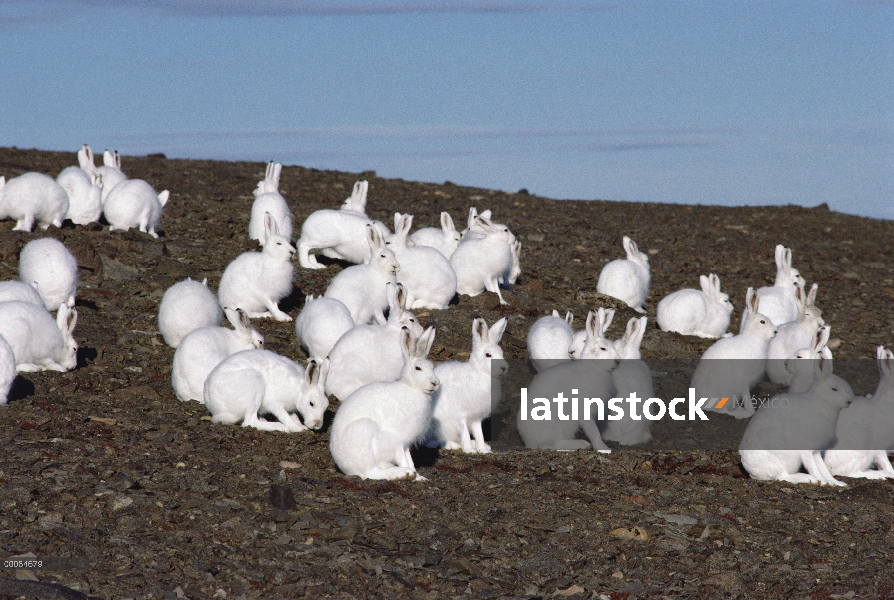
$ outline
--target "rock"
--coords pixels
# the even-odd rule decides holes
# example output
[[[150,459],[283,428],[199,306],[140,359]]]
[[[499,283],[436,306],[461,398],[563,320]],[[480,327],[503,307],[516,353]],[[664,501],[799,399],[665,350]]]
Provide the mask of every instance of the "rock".
[[[136,279],[140,277],[140,270],[135,267],[130,266],[122,262],[105,255],[101,255],[102,269],[102,276],[103,280],[116,281],[126,281]]]

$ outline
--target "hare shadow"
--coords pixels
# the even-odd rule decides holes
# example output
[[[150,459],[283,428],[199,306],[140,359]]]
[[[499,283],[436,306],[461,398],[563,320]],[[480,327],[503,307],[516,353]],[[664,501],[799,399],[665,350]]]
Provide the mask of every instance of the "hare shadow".
[[[304,293],[299,287],[293,286],[292,291],[278,302],[279,309],[286,313],[290,313],[295,309],[301,306],[303,306],[306,295]]]
[[[10,402],[24,399],[35,394],[35,387],[33,383],[19,374],[15,378],[8,394],[7,398]]]

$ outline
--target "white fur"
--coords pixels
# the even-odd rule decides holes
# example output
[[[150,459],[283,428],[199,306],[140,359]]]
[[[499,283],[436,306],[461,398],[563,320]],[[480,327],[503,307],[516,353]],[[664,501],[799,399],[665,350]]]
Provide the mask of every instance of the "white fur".
[[[799,307],[799,315],[796,319],[777,326],[777,334],[769,343],[767,372],[768,378],[775,383],[789,385],[793,374],[785,368],[785,360],[800,350],[809,347],[817,331],[825,324],[822,318],[815,313],[808,311],[808,298],[801,287],[796,287],[795,294]],[[814,284],[810,294],[815,297],[817,284]]]
[[[434,371],[441,383],[440,388],[433,394],[434,409],[431,427],[426,444],[430,447],[443,447],[449,450],[461,449],[464,453],[490,453],[491,449],[484,439],[481,422],[490,416],[494,405],[492,393],[494,387],[500,388],[501,379],[509,369],[499,344],[507,324],[505,316],[488,329],[486,320],[479,318],[474,320],[472,327],[472,349],[468,362],[451,361],[439,364]]]
[[[327,392],[342,400],[364,385],[378,381],[394,381],[399,378],[404,366],[404,357],[399,346],[401,329],[407,326],[413,336],[419,336],[423,331],[415,316],[406,309],[406,292],[402,285],[388,285],[389,314],[387,322],[381,325],[358,325],[346,332],[335,344],[329,353],[333,371],[327,381]]]
[[[799,314],[799,305],[794,293],[797,287],[803,288],[806,284],[805,280],[800,275],[797,269],[792,268],[792,251],[780,244],[775,247],[775,260],[777,268],[776,278],[773,287],[762,287],[757,290],[759,301],[759,311],[768,317],[775,326],[797,319]]]
[[[509,304],[503,299],[498,282],[512,266],[512,256],[511,245],[515,240],[508,228],[494,224],[487,218],[480,215],[474,218],[477,230],[466,236],[451,256],[450,263],[457,275],[457,292],[462,295],[476,296],[487,290],[497,294],[501,304]]]
[[[799,394],[785,394],[776,396],[758,410],[748,423],[739,448],[742,465],[753,479],[769,481],[774,480],[792,483],[813,483],[842,486],[847,485],[833,477],[823,459],[821,451],[830,447],[834,441],[839,412],[853,399],[852,390],[845,380],[832,374],[832,360],[821,359],[815,362],[816,368],[815,382],[807,392]],[[798,472],[803,465],[807,473]]]
[[[141,232],[148,233],[155,238],[159,237],[156,231],[159,226],[163,208],[169,200],[169,191],[165,190],[157,194],[148,183],[141,179],[123,180],[107,196],[103,205],[103,212],[110,225],[110,230],[127,230],[136,226]]]
[[[395,213],[395,233],[386,238],[386,245],[393,251],[400,267],[395,279],[407,289],[407,306],[411,309],[427,309],[438,310],[447,309],[450,302],[456,294],[457,278],[453,268],[447,258],[436,249],[423,246],[417,247],[408,242],[408,234],[412,224],[413,216]]]
[[[638,251],[637,245],[629,237],[623,236],[623,245],[628,258],[614,260],[605,265],[600,273],[597,285],[597,292],[623,300],[628,306],[641,313],[645,312],[644,303],[648,293],[650,281],[650,269],[647,255]]]
[[[858,478],[875,479],[894,478],[894,469],[888,457],[888,450],[894,447],[894,354],[880,345],[877,349],[877,359],[880,372],[880,381],[874,394],[868,398],[856,397],[849,406],[840,411],[836,428],[836,444],[824,452],[824,460],[832,475]],[[872,469],[874,465],[879,469]]]
[[[64,244],[53,238],[43,238],[33,240],[24,246],[19,256],[19,277],[21,281],[33,285],[42,298],[45,308],[50,311],[56,311],[61,304],[74,307],[78,281],[77,261]]]
[[[718,398],[729,397],[727,403],[719,410],[709,407],[704,409],[731,415],[737,418],[748,418],[755,412],[750,393],[751,388],[764,379],[770,339],[776,334],[776,329],[766,316],[757,311],[758,300],[753,288],[747,288],[746,307],[740,332],[734,336],[718,340],[704,352],[694,372],[691,386],[695,389],[696,397]]]
[[[42,298],[33,285],[21,281],[12,280],[0,282],[0,302],[13,301],[18,301],[29,302],[43,307],[44,303]]]
[[[0,303],[0,333],[6,340],[14,353],[17,372],[29,372],[47,370],[53,370],[63,372],[74,369],[77,365],[77,352],[78,346],[72,334],[77,321],[77,311],[63,304],[59,306],[56,319],[42,307],[28,302],[11,301]]]
[[[704,338],[719,338],[726,335],[733,307],[727,294],[720,292],[720,282],[718,276],[712,273],[708,276],[700,276],[701,291],[693,289],[685,289],[674,292],[663,298],[657,305],[657,323],[663,331],[676,332],[685,335],[693,335]]]
[[[596,423],[595,404],[590,419],[586,419],[582,397],[597,397],[606,402],[615,395],[611,372],[618,366],[619,356],[613,344],[604,338],[595,312],[588,313],[586,329],[587,338],[582,354],[583,359],[600,359],[567,361],[537,373],[528,388],[528,419],[522,420],[521,410],[517,418],[517,425],[520,436],[526,447],[536,449],[577,450],[593,448],[604,453],[609,453],[610,449],[603,441]],[[574,416],[569,401],[565,405],[566,420],[562,420],[557,413],[557,406],[551,401],[560,390],[568,398],[572,397],[569,382],[579,385],[580,399],[577,419],[569,418]],[[534,420],[531,413],[536,398],[548,398],[552,418],[548,420]],[[576,435],[582,430],[587,439],[576,439]]]
[[[69,206],[65,218],[70,219],[73,223],[83,225],[98,221],[102,213],[102,195],[104,184],[101,176],[96,170],[92,161],[92,152],[88,161],[86,151],[90,149],[86,145],[78,153],[79,161],[81,166],[72,166],[65,169],[57,176],[56,181],[68,194]]]
[[[296,336],[301,346],[308,354],[310,359],[320,362],[329,355],[338,340],[349,330],[354,327],[354,322],[349,311],[341,301],[333,298],[319,297],[315,299],[312,295],[308,295],[303,309],[295,321]]]
[[[441,228],[434,227],[420,228],[410,236],[410,240],[417,246],[424,246],[431,247],[439,251],[445,258],[449,259],[458,246],[461,239],[461,234],[455,227],[453,220],[449,213],[445,212],[441,212]]]
[[[32,231],[35,222],[45,231],[51,224],[60,227],[68,211],[69,205],[68,192],[50,177],[40,173],[30,172],[6,181],[4,177],[0,177],[0,219],[11,218],[17,221],[13,231]]]
[[[167,344],[175,349],[184,337],[191,332],[202,327],[211,327],[218,326],[221,321],[221,312],[217,298],[207,287],[207,279],[200,282],[187,278],[187,280],[179,282],[168,288],[163,296],[159,306],[158,323],[159,330]]]
[[[829,340],[831,327],[827,325],[815,331],[813,338],[807,346],[797,351],[783,362],[784,367],[791,375],[788,393],[800,393],[805,391],[813,385],[814,379],[814,366],[811,360],[803,360],[808,359],[816,360],[820,358],[833,359],[832,353],[826,346]]]
[[[367,264],[371,257],[371,250],[367,240],[367,225],[373,225],[383,238],[388,234],[387,228],[380,222],[371,220],[365,216],[366,194],[369,185],[364,182],[358,182],[354,187],[354,193],[345,202],[340,210],[322,209],[310,214],[302,225],[300,237],[297,244],[300,264],[303,268],[321,269],[326,267],[317,261],[315,256],[310,254],[311,250],[320,250],[324,256],[357,264]]]
[[[241,351],[225,359],[209,374],[204,387],[205,404],[211,414],[212,423],[235,424],[267,431],[300,432],[322,427],[328,402],[323,389],[329,366],[326,360],[320,366],[312,360],[303,371],[297,363],[285,357],[266,350],[255,349]],[[266,421],[259,417],[263,414],[273,414],[279,422]]]
[[[104,165],[95,168],[96,172],[101,175],[103,182],[102,199],[103,207],[112,190],[119,184],[127,180],[127,176],[121,171],[121,158],[117,150],[113,153],[105,149],[103,156]],[[93,157],[91,151],[89,155],[91,166],[93,163]],[[88,152],[90,147],[87,147]]]
[[[4,337],[0,334],[0,407],[8,402],[8,397],[17,373],[14,352]]]
[[[253,193],[255,197],[251,210],[251,215],[249,225],[249,238],[262,242],[265,234],[264,215],[269,212],[277,223],[277,227],[281,235],[287,239],[291,240],[293,229],[290,209],[284,198],[279,192],[279,184],[282,164],[271,162],[267,166],[265,179],[259,182]]]
[[[181,341],[174,355],[172,370],[172,384],[176,395],[182,401],[193,400],[204,403],[203,391],[205,381],[208,375],[218,364],[231,355],[243,350],[263,348],[264,337],[251,326],[250,321],[244,311],[225,308],[224,311],[234,330],[225,327],[213,326],[202,327],[187,334]]]
[[[641,358],[640,347],[647,325],[647,316],[630,318],[624,336],[613,343],[620,359],[619,365],[612,372],[612,379],[615,389],[615,397],[627,398],[634,394],[643,401],[655,396],[653,383],[649,367]],[[651,421],[640,415],[639,419],[633,419],[629,411],[625,411],[624,418],[617,420],[606,420],[601,422],[601,436],[603,440],[614,441],[622,445],[633,445],[650,442],[652,438],[650,431]]]
[[[430,328],[417,338],[407,329],[401,329],[400,346],[406,362],[398,381],[373,383],[359,389],[344,400],[336,413],[332,426],[330,441],[330,451],[338,468],[347,475],[355,475],[364,479],[407,480],[425,480],[417,472],[410,453],[410,447],[421,440],[429,429],[433,411],[432,394],[440,384],[432,364],[426,357],[434,340],[434,329]]]
[[[569,350],[574,333],[572,329],[573,316],[572,312],[567,312],[564,320],[557,310],[553,310],[552,315],[541,317],[530,328],[526,339],[527,347],[532,366],[537,371],[556,364],[552,361],[559,361],[569,359]]]
[[[370,260],[364,264],[348,267],[335,276],[324,294],[325,297],[339,300],[348,308],[356,325],[368,324],[372,318],[379,324],[385,323],[384,311],[388,306],[389,299],[388,285],[396,286],[397,282],[396,275],[401,268],[392,251],[385,246],[385,242],[379,230],[371,224],[366,226],[366,238],[370,253]]]
[[[296,249],[285,238],[279,235],[277,226],[272,216],[268,213],[265,217],[265,235],[262,252],[245,252],[231,262],[226,268],[221,279],[218,294],[221,307],[241,308],[252,318],[266,318],[271,317],[279,321],[292,321],[291,317],[279,309],[278,302],[290,294],[293,288],[292,282],[294,269],[291,261]]]

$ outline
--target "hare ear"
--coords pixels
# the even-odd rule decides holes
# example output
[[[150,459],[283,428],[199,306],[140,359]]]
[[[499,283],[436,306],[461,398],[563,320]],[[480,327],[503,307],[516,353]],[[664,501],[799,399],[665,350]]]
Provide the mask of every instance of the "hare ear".
[[[207,287],[207,278],[205,278],[202,280],[202,284],[206,287]]]
[[[631,318],[627,325],[624,338],[624,343],[626,346],[637,347],[640,345],[645,333],[648,319],[646,316]]]
[[[806,300],[807,306],[811,307],[815,306],[815,300],[818,288],[818,283],[813,283],[807,295],[807,302]]]
[[[879,368],[883,376],[890,377],[894,374],[894,355],[883,346],[879,346],[878,356]]]
[[[629,258],[636,257],[638,254],[638,249],[636,243],[632,239],[627,236],[623,236],[623,246]]]
[[[119,171],[121,168],[121,157],[118,151],[116,149],[114,152],[114,159],[115,165],[114,165]]]
[[[488,339],[493,344],[499,344],[507,326],[508,322],[505,316],[492,325],[488,332]]]
[[[265,230],[265,238],[268,239],[272,236],[279,234],[278,227],[275,220],[270,212],[265,212],[264,220]]]
[[[368,180],[363,180],[359,183],[361,183],[360,193],[358,201],[358,205],[360,209],[364,209],[367,202],[368,189],[369,185]]]
[[[455,227],[452,218],[448,212],[442,212],[440,222],[441,220],[441,226],[444,231],[448,233],[452,233],[455,229]]]
[[[812,353],[819,353],[827,344],[829,340],[831,327],[827,325],[817,330],[814,336],[812,347]]]
[[[379,244],[380,238],[379,233],[375,227],[371,224],[366,224],[367,234],[367,239],[370,246],[373,250],[377,250],[379,248]]]
[[[599,337],[598,327],[599,325],[597,317],[595,311],[589,311],[586,321],[585,329],[587,333],[587,340],[593,339]]]
[[[615,310],[610,308],[599,308],[599,316],[601,323],[601,333],[603,336],[609,327],[612,322],[613,318],[615,314]]]
[[[717,294],[721,294],[719,277],[715,274],[711,273],[709,277],[714,288]]]
[[[401,229],[400,233],[403,237],[407,236],[412,226],[413,215],[405,214],[401,223]]]
[[[402,218],[402,214],[398,212],[397,211],[394,215],[394,229],[396,234],[399,231]]]
[[[777,270],[782,270],[784,265],[784,261],[785,247],[781,244],[777,244],[775,248],[775,259]]]
[[[313,294],[308,294],[305,298],[305,306],[306,306],[311,303],[314,299],[314,298]]]
[[[791,249],[786,248],[784,252],[784,261],[783,266],[786,271],[791,270],[792,260],[792,253]]]
[[[406,310],[407,293],[407,289],[403,284],[397,283],[395,287],[394,295],[396,306],[399,311],[403,311]]]
[[[560,315],[557,309],[553,309],[551,316],[556,317],[560,317]]]
[[[467,228],[471,229],[476,223],[476,219],[478,215],[476,207],[472,206],[469,210],[469,214],[467,222]]]
[[[162,192],[158,194],[158,198],[160,203],[162,207],[164,207],[168,201],[170,193],[169,190],[163,190]]]
[[[305,370],[304,376],[305,384],[311,387],[316,387],[320,374],[320,370],[318,365],[315,360],[310,360]]]
[[[273,161],[269,161],[266,166],[265,168],[265,172],[264,181],[268,181],[270,180],[272,175],[272,171]]]
[[[570,326],[573,322],[574,317],[572,312],[571,311],[567,311],[565,316],[565,320]]]
[[[279,162],[274,165],[273,181],[274,185],[278,188],[279,184],[282,166]]]
[[[327,356],[320,364],[318,380],[318,385],[322,391],[325,385],[326,380],[330,369],[330,361]]]
[[[833,371],[832,359],[830,359],[820,355],[815,364],[815,377],[816,381],[820,381],[827,380],[832,375]]]
[[[482,318],[477,318],[473,320],[472,331],[473,347],[477,348],[487,342],[488,338],[488,329],[486,321]]]
[[[399,342],[402,353],[406,361],[409,361],[413,355],[415,348],[414,340],[412,334],[407,326],[403,326],[401,329]]]
[[[704,293],[709,294],[713,293],[713,286],[711,281],[709,277],[702,275],[699,278],[701,288]]]
[[[248,315],[248,313],[241,309],[237,309],[238,322],[238,326],[243,329],[247,331],[251,328],[250,318]]]
[[[415,349],[415,356],[418,358],[423,359],[427,357],[433,344],[435,337],[435,327],[430,327],[423,332],[423,334],[416,340]]]

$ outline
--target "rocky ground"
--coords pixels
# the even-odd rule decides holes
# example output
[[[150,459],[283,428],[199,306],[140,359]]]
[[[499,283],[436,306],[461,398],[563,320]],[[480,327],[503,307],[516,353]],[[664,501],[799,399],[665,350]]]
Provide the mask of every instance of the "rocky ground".
[[[481,457],[420,451],[417,463],[429,482],[375,483],[347,477],[336,471],[328,451],[329,433],[281,434],[210,424],[203,406],[178,402],[170,386],[171,350],[155,328],[158,302],[167,287],[187,276],[207,279],[215,290],[225,265],[243,251],[257,249],[246,237],[253,190],[265,165],[124,156],[123,171],[172,192],[162,218],[161,237],[70,225],[30,234],[11,231],[12,221],[0,222],[0,279],[16,278],[18,251],[29,240],[49,234],[65,242],[81,266],[76,336],[81,346],[79,367],[70,373],[29,373],[18,380],[11,402],[0,410],[0,554],[87,558],[86,570],[0,570],[0,597],[78,598],[513,597],[623,598],[894,598],[894,483],[855,480],[837,489],[750,481],[744,475],[735,452],[617,451],[609,455],[502,450]],[[832,327],[836,358],[874,357],[876,345],[894,345],[894,223],[832,213],[825,207],[734,208],[549,200],[529,195],[376,178],[375,173],[353,174],[284,167],[281,190],[292,206],[296,228],[313,209],[339,207],[357,178],[370,180],[368,213],[389,224],[395,211],[413,213],[416,226],[437,225],[440,210],[448,210],[460,226],[470,205],[489,209],[523,241],[522,276],[501,307],[493,294],[461,299],[449,311],[418,311],[420,322],[439,328],[432,355],[435,362],[468,356],[472,317],[510,319],[503,345],[507,358],[525,358],[525,333],[535,319],[555,308],[583,317],[602,302],[593,293],[602,264],[622,256],[621,237],[629,234],[650,257],[653,276],[643,357],[695,359],[711,342],[660,332],[654,327],[655,305],[667,292],[697,286],[698,275],[715,271],[737,308],[732,323],[739,323],[746,287],[772,284],[774,244],[790,246],[803,277],[820,285],[817,302]],[[54,175],[77,160],[74,154],[0,149],[0,176],[39,171]],[[339,265],[323,271],[295,270],[295,293],[283,305],[295,317],[305,294],[321,294]],[[257,322],[270,349],[303,361],[291,323]],[[620,310],[608,334],[619,337],[632,310]]]

